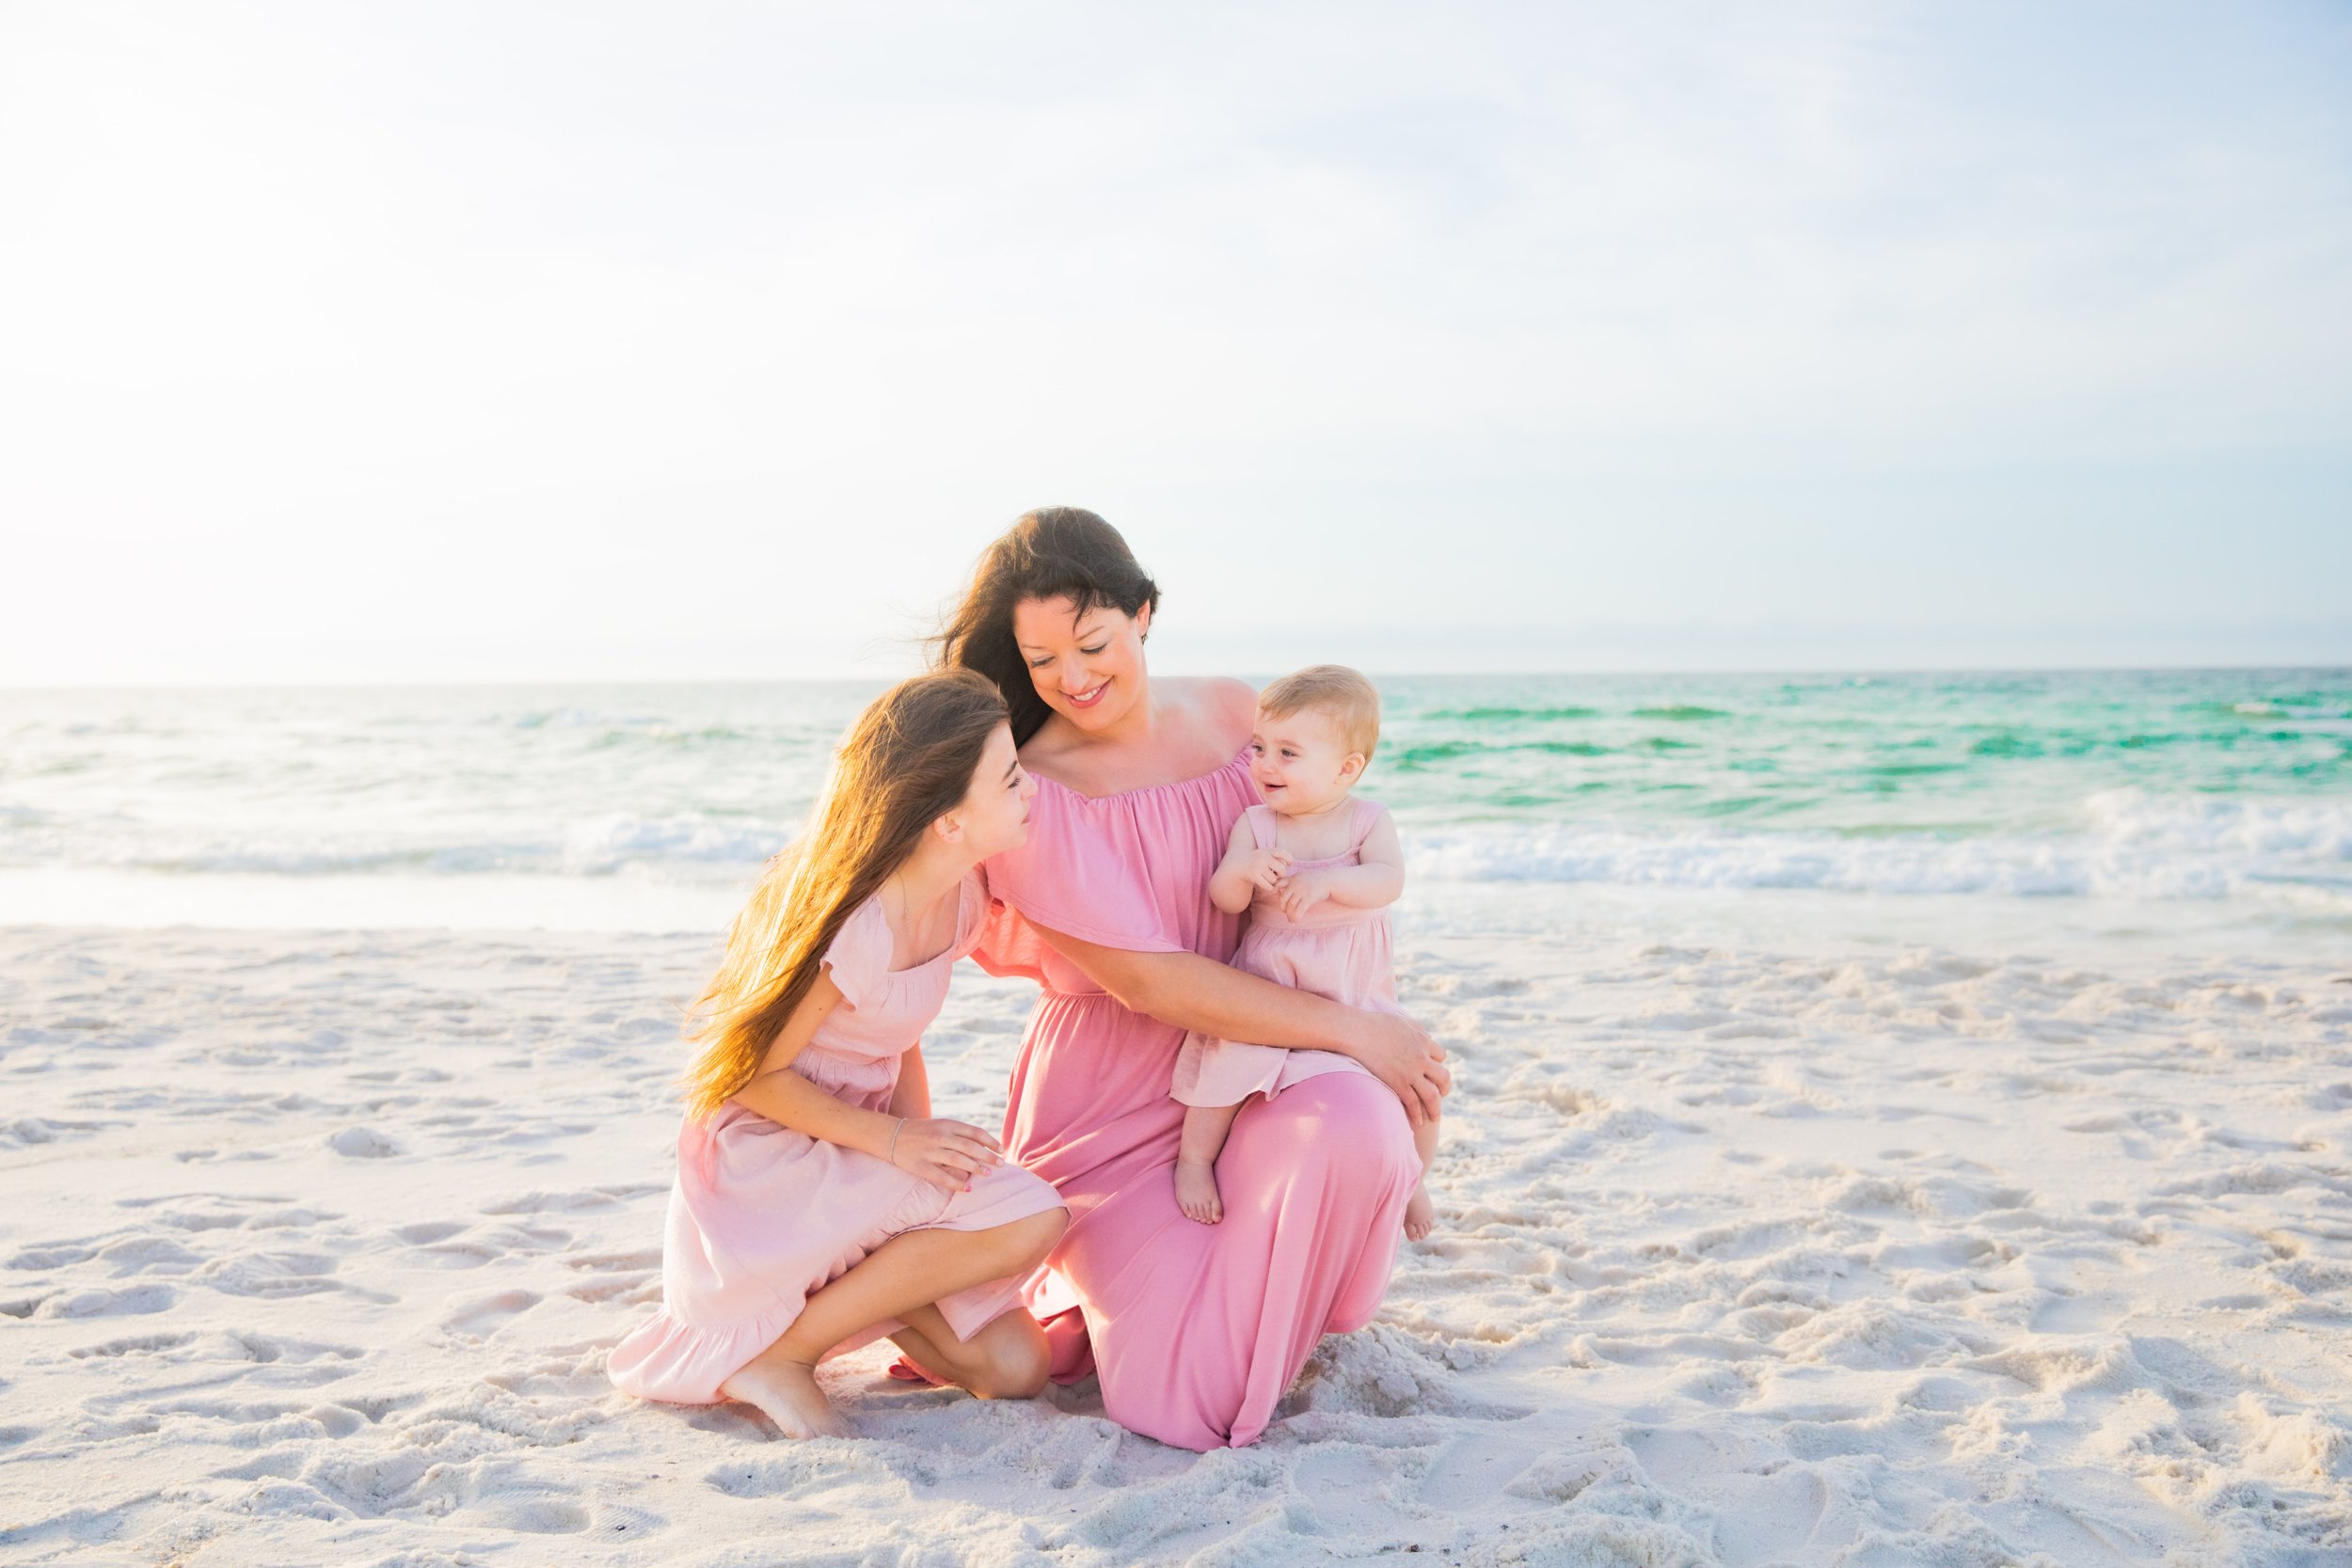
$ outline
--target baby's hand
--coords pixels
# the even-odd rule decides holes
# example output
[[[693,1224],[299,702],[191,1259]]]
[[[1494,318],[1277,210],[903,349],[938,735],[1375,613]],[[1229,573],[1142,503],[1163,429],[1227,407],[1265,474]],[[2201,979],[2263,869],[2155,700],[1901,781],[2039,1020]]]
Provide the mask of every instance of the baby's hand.
[[[1330,897],[1329,879],[1321,872],[1310,871],[1283,878],[1276,889],[1281,911],[1294,921]]]
[[[1248,882],[1269,891],[1277,891],[1289,871],[1293,858],[1288,852],[1275,847],[1253,849],[1237,863],[1239,873]]]

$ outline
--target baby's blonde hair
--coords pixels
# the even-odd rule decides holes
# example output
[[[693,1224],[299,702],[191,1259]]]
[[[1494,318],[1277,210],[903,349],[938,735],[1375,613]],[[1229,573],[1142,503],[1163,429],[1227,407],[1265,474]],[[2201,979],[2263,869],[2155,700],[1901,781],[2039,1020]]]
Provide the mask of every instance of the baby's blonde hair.
[[[1328,716],[1337,723],[1349,749],[1371,760],[1378,740],[1381,706],[1377,690],[1368,677],[1350,668],[1327,664],[1308,667],[1269,684],[1259,696],[1259,711],[1264,718],[1277,719],[1310,710]]]

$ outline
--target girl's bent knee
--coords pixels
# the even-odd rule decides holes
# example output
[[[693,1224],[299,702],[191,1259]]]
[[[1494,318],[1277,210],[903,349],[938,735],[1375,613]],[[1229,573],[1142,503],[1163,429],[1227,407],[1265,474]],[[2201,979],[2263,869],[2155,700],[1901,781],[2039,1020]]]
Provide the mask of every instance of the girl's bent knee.
[[[1032,1343],[1025,1340],[1000,1348],[989,1364],[968,1386],[970,1393],[984,1400],[1024,1399],[1035,1397],[1046,1387],[1051,1369],[1049,1353],[1041,1336]]]
[[[1023,1239],[1028,1243],[1023,1268],[1032,1269],[1042,1263],[1059,1242],[1069,1225],[1070,1217],[1067,1209],[1055,1209],[1016,1223],[1022,1227]]]

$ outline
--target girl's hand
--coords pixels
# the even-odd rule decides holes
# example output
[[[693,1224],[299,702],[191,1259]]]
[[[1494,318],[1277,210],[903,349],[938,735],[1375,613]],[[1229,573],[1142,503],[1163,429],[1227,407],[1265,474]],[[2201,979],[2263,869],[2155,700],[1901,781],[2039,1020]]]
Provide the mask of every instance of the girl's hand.
[[[889,1162],[905,1172],[952,1193],[968,1187],[973,1178],[1002,1162],[1001,1148],[996,1139],[981,1128],[946,1118],[906,1118],[889,1148]]]
[[[1311,910],[1327,900],[1330,896],[1329,880],[1322,872],[1310,871],[1283,878],[1275,887],[1282,912],[1295,922]]]
[[[1415,1022],[1398,1015],[1359,1009],[1354,1057],[1400,1098],[1410,1121],[1416,1124],[1437,1117],[1442,1095],[1450,1091],[1450,1074],[1443,1065],[1446,1053]]]
[[[1283,878],[1288,875],[1293,860],[1289,852],[1274,847],[1250,850],[1248,855],[1240,860],[1237,869],[1245,880],[1256,886],[1271,891],[1277,891]]]

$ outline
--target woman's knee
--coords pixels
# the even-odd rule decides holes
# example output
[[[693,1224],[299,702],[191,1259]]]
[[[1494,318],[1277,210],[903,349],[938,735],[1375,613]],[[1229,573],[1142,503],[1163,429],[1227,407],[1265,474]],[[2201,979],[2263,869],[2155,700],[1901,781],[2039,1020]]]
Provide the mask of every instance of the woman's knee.
[[[1343,1163],[1360,1173],[1403,1173],[1417,1181],[1421,1165],[1413,1145],[1410,1123],[1396,1097],[1375,1079],[1357,1073],[1331,1073],[1311,1078],[1288,1089],[1265,1108],[1274,1117],[1287,1119],[1287,1134],[1301,1151],[1311,1150],[1328,1164]]]

